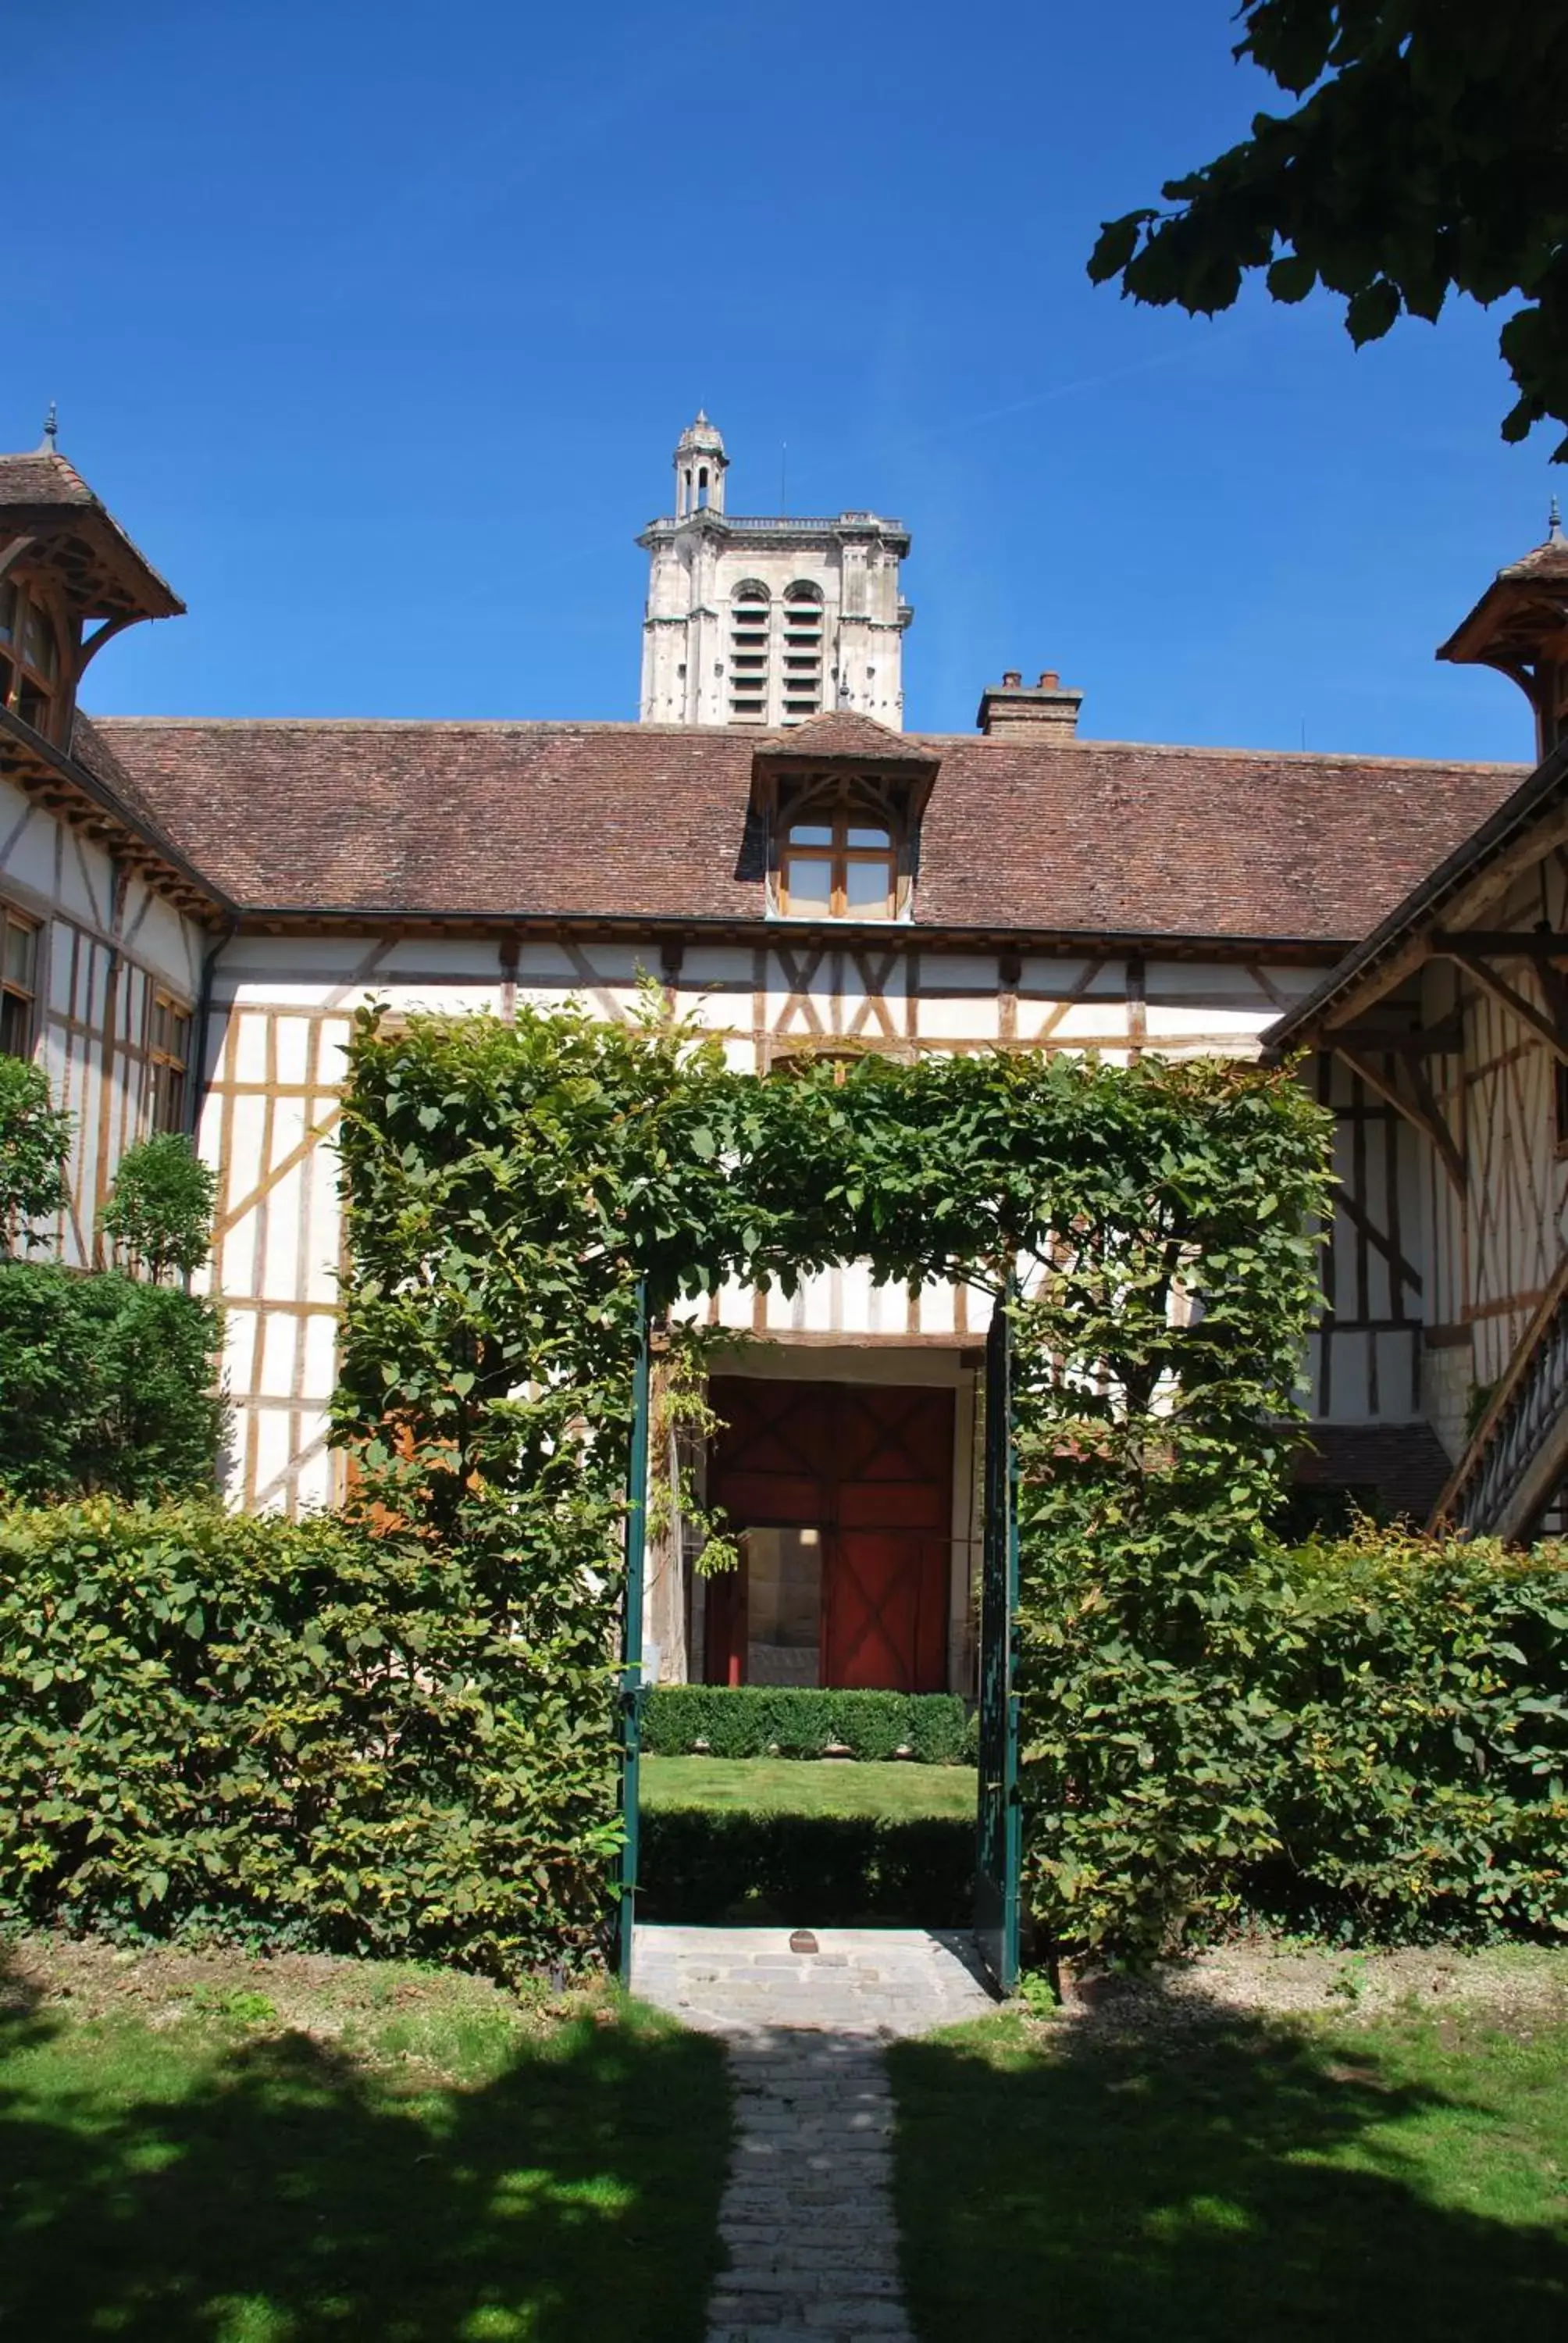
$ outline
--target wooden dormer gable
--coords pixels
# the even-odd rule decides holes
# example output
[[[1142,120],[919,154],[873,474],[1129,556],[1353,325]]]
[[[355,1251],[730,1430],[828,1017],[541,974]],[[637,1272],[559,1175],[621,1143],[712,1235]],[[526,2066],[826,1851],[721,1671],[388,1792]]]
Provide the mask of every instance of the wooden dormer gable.
[[[764,842],[769,912],[793,918],[883,920],[910,917],[919,859],[920,825],[941,762],[939,751],[853,711],[834,711],[760,739],[752,759],[750,824]]]
[[[75,469],[48,441],[32,454],[0,455],[0,708],[58,747],[67,747],[81,676],[96,651],[114,636],[138,620],[180,615],[185,606],[147,562]]]
[[[1538,759],[1545,759],[1568,734],[1568,545],[1554,499],[1546,539],[1519,560],[1504,568],[1436,656],[1446,662],[1488,664],[1517,683],[1530,700],[1536,718]]]

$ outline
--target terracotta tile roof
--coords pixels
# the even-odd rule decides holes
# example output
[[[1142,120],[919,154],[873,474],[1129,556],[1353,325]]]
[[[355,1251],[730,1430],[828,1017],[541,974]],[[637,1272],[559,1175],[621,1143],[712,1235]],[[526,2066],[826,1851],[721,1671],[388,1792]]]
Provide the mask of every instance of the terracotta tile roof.
[[[898,733],[863,714],[851,710],[835,710],[820,713],[796,726],[756,735],[758,751],[774,759],[839,761],[851,759],[874,765],[929,765],[939,760],[940,751],[921,737]]]
[[[0,454],[0,510],[15,506],[34,508],[68,506],[100,510],[99,500],[66,459],[45,448],[29,453]]]
[[[1413,885],[1300,1002],[1266,1030],[1261,1040],[1271,1057],[1307,1044],[1330,1010],[1336,1023],[1352,1012],[1348,1003],[1369,984],[1382,990],[1385,972],[1423,932],[1442,925],[1466,926],[1466,891],[1474,882],[1484,899],[1493,867],[1552,823],[1558,822],[1568,796],[1568,742],[1563,742],[1484,814],[1481,821]]]
[[[1568,541],[1554,534],[1518,560],[1499,571],[1500,579],[1568,578]]]
[[[140,786],[124,766],[102,731],[77,710],[73,717],[70,753],[104,791],[138,826],[156,831],[156,820]]]
[[[753,759],[765,741],[752,731],[638,725],[106,719],[96,725],[160,823],[187,858],[246,908],[746,921],[764,913],[762,843],[748,813]],[[918,736],[909,746],[941,762],[921,835],[915,927],[1344,943],[1363,934],[1509,794],[1520,769],[1091,742],[1024,743],[968,736]]]

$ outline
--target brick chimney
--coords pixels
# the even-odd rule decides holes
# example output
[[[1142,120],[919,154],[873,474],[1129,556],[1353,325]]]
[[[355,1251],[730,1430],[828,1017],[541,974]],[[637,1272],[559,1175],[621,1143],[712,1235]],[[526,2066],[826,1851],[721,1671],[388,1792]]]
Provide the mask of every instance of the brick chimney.
[[[1062,742],[1075,736],[1082,692],[1061,687],[1059,674],[1051,669],[1041,673],[1036,685],[1024,686],[1020,670],[1004,671],[1000,684],[985,688],[980,704],[977,721],[982,734],[1023,742]]]

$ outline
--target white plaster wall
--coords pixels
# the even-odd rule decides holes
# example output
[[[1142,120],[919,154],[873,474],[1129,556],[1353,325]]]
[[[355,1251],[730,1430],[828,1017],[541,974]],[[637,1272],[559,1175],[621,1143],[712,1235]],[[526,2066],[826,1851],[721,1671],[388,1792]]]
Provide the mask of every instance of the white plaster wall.
[[[221,1170],[222,1202],[214,1282],[229,1314],[229,1379],[237,1414],[231,1487],[238,1503],[290,1506],[324,1500],[334,1485],[325,1439],[340,1225],[333,1131],[350,1017],[359,1004],[381,997],[395,1014],[420,1010],[508,1011],[514,1001],[550,1008],[576,999],[606,1018],[627,1017],[638,1004],[639,975],[660,960],[655,944],[525,941],[510,990],[495,941],[405,938],[395,941],[242,937],[226,950],[217,976],[202,1149]],[[906,1057],[913,1049],[994,1046],[1003,1036],[1002,973],[996,955],[935,953],[925,940],[890,933],[806,952],[783,923],[749,945],[689,946],[668,997],[723,1040],[731,1064],[762,1072],[781,1055],[848,1039]],[[983,1294],[932,1284],[912,1298],[902,1287],[875,1286],[864,1263],[825,1271],[791,1297],[730,1285],[696,1309],[712,1322],[770,1337],[807,1358],[845,1341],[908,1366],[929,1351],[953,1353],[983,1341],[990,1311]],[[1124,1057],[1132,1046],[1127,970],[1120,960],[1056,962],[1036,955],[1024,969],[1016,1011],[1035,1012],[1034,1033],[1013,1035],[1011,1045],[1080,1048],[1087,1039]],[[1249,1054],[1279,1005],[1246,971],[1173,964],[1158,969],[1160,1004],[1181,1023],[1180,1042]]]

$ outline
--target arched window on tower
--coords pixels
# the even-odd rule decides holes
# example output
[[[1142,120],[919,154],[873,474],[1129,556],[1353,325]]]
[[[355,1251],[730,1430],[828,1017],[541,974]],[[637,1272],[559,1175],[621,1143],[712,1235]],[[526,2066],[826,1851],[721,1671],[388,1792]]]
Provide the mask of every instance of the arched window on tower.
[[[738,723],[763,723],[767,721],[769,673],[771,601],[768,588],[759,580],[745,580],[735,588],[731,598],[730,675],[729,719]]]
[[[705,509],[709,504],[709,476],[708,468],[704,466],[699,469],[697,504],[698,509]]]
[[[795,581],[785,589],[782,694],[784,723],[796,724],[821,711],[822,704],[823,635],[824,614],[822,591],[809,581]]]

